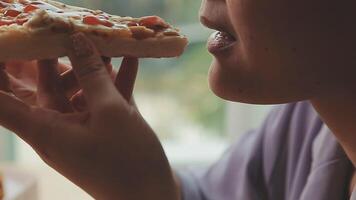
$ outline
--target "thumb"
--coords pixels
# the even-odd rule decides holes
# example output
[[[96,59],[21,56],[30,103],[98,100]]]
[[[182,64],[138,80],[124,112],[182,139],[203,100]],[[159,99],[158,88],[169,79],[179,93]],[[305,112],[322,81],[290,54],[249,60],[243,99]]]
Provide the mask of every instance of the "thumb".
[[[115,81],[115,85],[118,90],[125,99],[129,102],[130,102],[134,88],[136,78],[138,71],[138,59],[136,58],[124,58],[123,60],[120,68]]]
[[[84,96],[88,104],[89,109],[95,107],[100,106],[106,104],[108,100],[118,101],[119,96],[118,92],[117,92],[104,63],[99,53],[92,42],[82,33],[76,33],[71,37],[73,46],[69,53],[69,59],[71,60],[73,68],[80,86],[83,90]]]

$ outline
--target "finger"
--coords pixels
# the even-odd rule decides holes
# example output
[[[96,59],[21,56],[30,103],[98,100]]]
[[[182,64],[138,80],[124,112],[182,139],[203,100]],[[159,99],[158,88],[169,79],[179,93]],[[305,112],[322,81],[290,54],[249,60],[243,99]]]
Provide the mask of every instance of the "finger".
[[[38,61],[38,80],[37,97],[38,103],[42,106],[47,108],[54,109],[61,112],[66,112],[70,111],[69,101],[66,97],[62,87],[60,86],[58,68],[57,70],[58,64],[58,59],[53,59],[49,60],[44,60]]]
[[[71,97],[79,91],[80,89],[76,76],[73,70],[71,69],[69,69],[61,74],[61,84],[65,92],[68,97]],[[111,62],[111,58],[106,57],[102,57],[104,63],[109,73],[111,73],[113,69]]]
[[[35,84],[37,84],[32,81],[36,81],[37,77],[37,62],[35,61],[21,62],[23,61],[11,61],[6,64],[6,69],[7,73],[11,75],[16,78],[20,78],[27,81],[27,82]]]
[[[4,67],[1,66],[1,63],[0,65],[0,90],[7,92],[11,92],[9,78],[5,70],[4,71]]]
[[[33,126],[35,126],[37,117],[31,116],[31,108],[26,104],[12,96],[0,91],[0,124],[6,128],[18,134],[23,134],[32,130]],[[21,136],[24,138],[25,136],[26,135]]]
[[[55,134],[53,127],[57,127],[56,128],[57,133],[65,133],[65,132],[57,130],[58,128],[62,128],[64,126],[58,126],[58,123],[62,121],[62,116],[58,115],[58,113],[49,110],[45,110],[38,107],[31,107],[14,97],[6,94],[0,91],[0,125],[8,129],[16,134],[25,141],[33,147],[36,151],[38,150],[44,152],[51,146],[58,144],[58,142],[62,143],[61,139],[66,140],[68,137],[62,137]]]
[[[58,60],[56,59],[52,59],[54,60],[42,60],[38,61],[38,89],[46,93],[56,93],[58,82],[59,77],[57,69],[58,64]]]
[[[83,90],[83,93],[87,101],[89,108],[93,108],[105,104],[110,100],[117,101],[120,97],[116,91],[109,74],[105,68],[105,65],[93,43],[82,33],[76,33],[71,37],[73,46],[69,53],[69,57],[72,63],[74,72],[80,85]]]
[[[65,72],[60,75],[60,79],[62,87],[65,92],[68,98],[72,96],[80,90],[80,88],[75,74],[73,70],[71,69]]]
[[[132,96],[132,95],[137,74],[138,70],[138,59],[136,58],[124,58],[115,81],[115,85],[118,90],[121,94],[126,100],[129,103]]]
[[[10,74],[7,74],[8,78],[9,78],[9,82],[11,93],[17,97],[19,99],[29,105],[37,105],[37,97],[36,88],[21,81],[14,77]]]
[[[82,91],[79,91],[78,93],[74,95],[71,99],[71,103],[73,107],[74,110],[78,112],[82,112],[87,110],[87,104],[86,102],[83,94]]]

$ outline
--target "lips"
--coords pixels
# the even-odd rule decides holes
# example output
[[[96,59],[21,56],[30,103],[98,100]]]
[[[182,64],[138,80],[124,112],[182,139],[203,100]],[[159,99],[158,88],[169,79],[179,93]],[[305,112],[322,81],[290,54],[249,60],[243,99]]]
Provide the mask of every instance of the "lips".
[[[208,41],[208,51],[213,54],[215,54],[223,51],[228,49],[233,46],[236,42],[236,38],[227,32],[217,31],[211,35]]]

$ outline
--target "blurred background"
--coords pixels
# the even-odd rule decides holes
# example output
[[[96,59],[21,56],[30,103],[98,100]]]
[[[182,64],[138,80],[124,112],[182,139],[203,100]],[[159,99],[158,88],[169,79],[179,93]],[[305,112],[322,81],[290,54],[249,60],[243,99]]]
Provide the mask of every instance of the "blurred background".
[[[157,133],[161,140],[169,159],[174,166],[182,166],[202,164],[207,165],[217,159],[229,145],[233,141],[246,131],[259,125],[271,106],[254,106],[228,102],[218,98],[209,89],[207,79],[209,65],[212,59],[205,47],[206,40],[212,32],[199,24],[198,13],[200,5],[200,0],[69,0],[61,0],[66,3],[96,9],[100,9],[115,15],[137,17],[147,15],[159,15],[175,26],[180,27],[182,32],[189,37],[190,43],[185,54],[179,58],[167,59],[147,59],[141,60],[141,65],[135,92],[135,98],[139,108],[145,118]],[[37,181],[38,196],[33,199],[91,199],[87,195],[44,164],[30,147],[5,130],[1,129],[0,138],[0,158],[2,165],[7,170],[19,169],[32,175]],[[114,59],[114,65],[119,66],[120,59]]]

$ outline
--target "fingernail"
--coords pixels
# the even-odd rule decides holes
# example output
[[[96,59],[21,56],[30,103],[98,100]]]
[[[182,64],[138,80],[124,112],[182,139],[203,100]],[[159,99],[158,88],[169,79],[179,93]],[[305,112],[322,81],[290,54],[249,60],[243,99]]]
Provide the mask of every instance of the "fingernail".
[[[85,36],[83,33],[76,33],[71,36],[71,37],[74,53],[77,56],[81,57],[90,56],[94,54],[94,49],[91,43]]]

